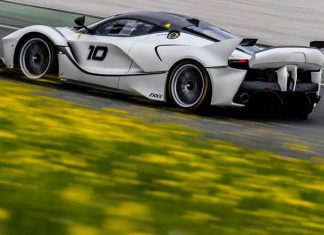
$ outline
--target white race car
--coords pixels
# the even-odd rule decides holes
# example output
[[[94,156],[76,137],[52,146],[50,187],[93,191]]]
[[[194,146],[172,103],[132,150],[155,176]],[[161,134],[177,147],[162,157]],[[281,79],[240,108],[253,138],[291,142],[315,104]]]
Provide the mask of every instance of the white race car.
[[[208,105],[217,106],[246,107],[250,105],[268,109],[272,106],[291,110],[306,118],[320,98],[321,69],[324,62],[324,57],[320,50],[314,47],[276,47],[266,48],[258,46],[255,39],[242,39],[210,24],[194,18],[176,14],[153,12],[136,12],[117,15],[100,21],[88,27],[84,25],[85,17],[79,17],[75,21],[78,26],[74,28],[39,26],[31,26],[17,31],[2,39],[3,55],[2,62],[7,69],[20,69],[25,76],[31,79],[45,78],[49,74],[54,74],[62,81],[87,86],[113,89],[140,95],[152,100],[169,102],[181,108],[196,110]]]

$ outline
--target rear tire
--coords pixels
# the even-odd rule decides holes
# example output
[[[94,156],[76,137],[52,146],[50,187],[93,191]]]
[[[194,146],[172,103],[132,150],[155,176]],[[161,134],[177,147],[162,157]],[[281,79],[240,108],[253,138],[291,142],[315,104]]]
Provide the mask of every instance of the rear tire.
[[[168,93],[168,97],[172,104],[173,104],[177,107],[188,110],[200,111],[210,105],[211,95],[211,86],[209,76],[205,68],[200,64],[194,61],[185,61],[176,65],[171,71],[168,80],[167,88]]]
[[[54,45],[49,39],[44,36],[40,35],[31,35],[23,40],[17,54],[18,58],[18,66],[23,74],[28,78],[32,79],[36,79],[43,78],[50,74],[57,75],[57,57]]]

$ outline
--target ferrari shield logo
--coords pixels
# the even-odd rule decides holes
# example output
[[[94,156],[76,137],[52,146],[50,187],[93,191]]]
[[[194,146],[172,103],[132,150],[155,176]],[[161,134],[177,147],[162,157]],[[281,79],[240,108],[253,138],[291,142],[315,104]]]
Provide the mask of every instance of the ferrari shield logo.
[[[77,36],[77,40],[80,40],[82,35],[82,33],[79,33]]]

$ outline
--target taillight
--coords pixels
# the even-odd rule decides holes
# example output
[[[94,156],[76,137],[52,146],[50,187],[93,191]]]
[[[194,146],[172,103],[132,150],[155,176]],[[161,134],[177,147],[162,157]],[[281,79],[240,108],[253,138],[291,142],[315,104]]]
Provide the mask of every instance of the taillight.
[[[241,59],[239,60],[229,60],[228,63],[229,67],[238,69],[247,70],[249,69],[249,60],[245,59]]]

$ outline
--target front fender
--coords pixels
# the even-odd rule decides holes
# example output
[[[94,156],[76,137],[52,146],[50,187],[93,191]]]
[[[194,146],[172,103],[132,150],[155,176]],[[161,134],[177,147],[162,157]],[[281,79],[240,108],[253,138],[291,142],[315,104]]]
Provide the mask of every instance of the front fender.
[[[7,36],[3,38],[1,42],[3,49],[3,56],[5,65],[9,68],[13,68],[14,64],[14,57],[17,46],[21,39],[26,35],[32,33],[37,33],[42,34],[47,37],[52,41],[54,45],[59,46],[68,46],[67,41],[61,33],[54,28],[47,26],[37,25],[35,26],[31,26],[21,29],[18,30]]]

